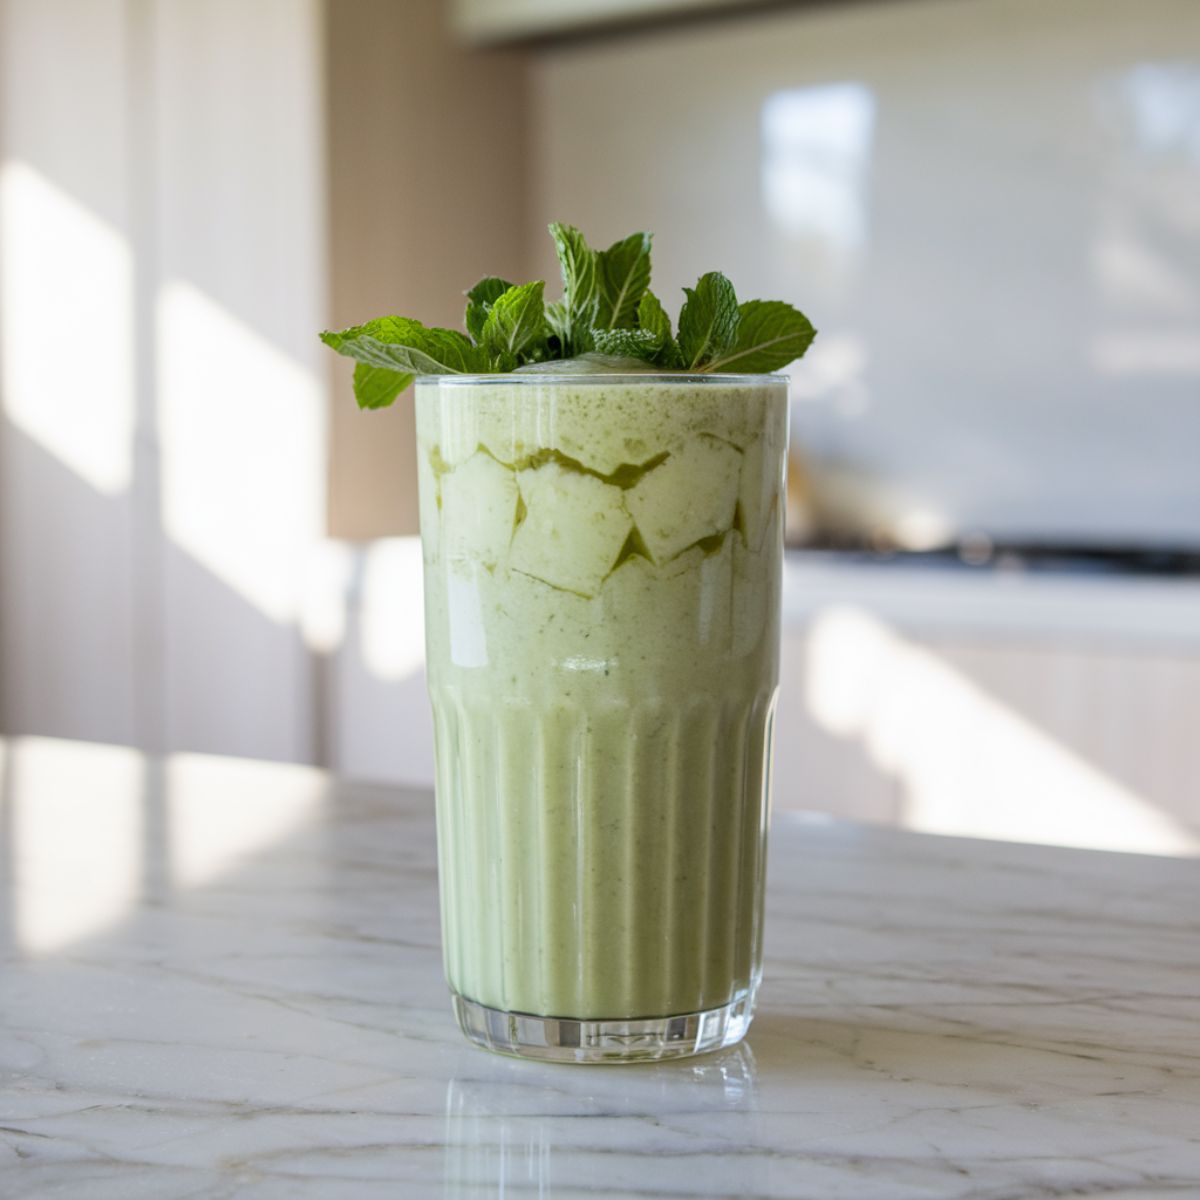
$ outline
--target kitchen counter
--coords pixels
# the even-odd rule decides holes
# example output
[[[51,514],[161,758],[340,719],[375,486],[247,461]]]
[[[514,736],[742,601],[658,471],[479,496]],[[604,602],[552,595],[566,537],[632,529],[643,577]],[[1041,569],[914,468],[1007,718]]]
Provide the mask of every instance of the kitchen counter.
[[[940,838],[781,813],[772,830],[765,987],[747,1045],[679,1064],[581,1068],[507,1060],[468,1046],[454,1026],[440,972],[432,799],[429,792],[343,782],[306,768],[185,756],[153,761],[121,748],[17,739],[0,747],[0,1197],[116,1199],[634,1196],[923,1198],[1174,1197],[1200,1193],[1200,862]]]

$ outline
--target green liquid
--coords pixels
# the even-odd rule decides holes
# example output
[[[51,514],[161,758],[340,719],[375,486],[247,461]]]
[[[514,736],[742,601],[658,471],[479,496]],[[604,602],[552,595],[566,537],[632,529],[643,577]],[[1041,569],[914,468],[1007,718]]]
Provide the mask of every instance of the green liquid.
[[[671,382],[643,381],[424,383],[417,392],[429,679],[436,728],[439,862],[446,974],[460,995],[501,1010],[580,1019],[619,1019],[688,1013],[725,1005],[752,989],[760,969],[762,901],[772,719],[777,681],[786,386]]]

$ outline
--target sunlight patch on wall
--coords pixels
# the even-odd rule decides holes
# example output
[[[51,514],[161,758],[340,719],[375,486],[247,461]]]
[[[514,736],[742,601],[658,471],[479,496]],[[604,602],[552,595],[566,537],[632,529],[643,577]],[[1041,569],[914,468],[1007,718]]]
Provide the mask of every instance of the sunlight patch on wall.
[[[176,543],[267,616],[284,623],[298,616],[309,555],[324,519],[321,443],[323,411],[320,389],[314,374],[190,284],[172,281],[161,290],[157,312],[164,528]]]
[[[1200,62],[1144,62],[1101,76],[1092,93],[1106,166],[1099,197],[1099,219],[1091,253],[1091,265],[1108,327],[1093,338],[1089,363],[1101,376],[1143,378],[1157,390],[1168,383],[1186,387],[1189,378],[1200,375],[1200,285],[1198,278],[1197,236],[1200,232]]]
[[[1200,63],[1181,59],[1177,61],[1140,62],[1101,79],[1095,90],[1095,102],[1098,114],[1111,133],[1123,142],[1128,154],[1160,158],[1165,157],[1200,165]]]
[[[366,550],[359,607],[361,614],[361,651],[364,663],[378,679],[401,680],[422,669],[425,654],[422,563],[420,539],[414,537],[389,539],[372,543]]]
[[[767,97],[762,110],[762,180],[764,205],[773,223],[786,233],[827,243],[834,256],[860,250],[867,242],[869,218],[866,193],[875,119],[875,100],[872,90],[862,83],[846,82],[781,90]]]
[[[935,652],[909,641],[872,615],[850,606],[833,606],[816,616],[810,631],[806,699],[809,712],[825,731],[860,742],[877,766],[900,781],[904,797],[901,825],[918,831],[1133,852],[1184,856],[1200,853],[1200,838],[1070,750],[940,659]]]
[[[355,549],[348,543],[327,539],[313,546],[307,558],[301,618],[301,626],[306,646],[320,654],[332,654],[343,644],[346,634],[348,597],[352,589],[355,566]]]
[[[74,941],[117,922],[135,906],[141,893],[143,829],[143,756],[130,749],[26,737],[8,744],[7,795],[13,855],[16,941],[24,953],[35,956],[51,954]]]
[[[27,164],[16,160],[0,163],[0,366],[4,411],[18,428],[103,495],[116,495],[128,488],[131,480],[135,415],[133,383],[133,262],[128,242],[119,232]]]

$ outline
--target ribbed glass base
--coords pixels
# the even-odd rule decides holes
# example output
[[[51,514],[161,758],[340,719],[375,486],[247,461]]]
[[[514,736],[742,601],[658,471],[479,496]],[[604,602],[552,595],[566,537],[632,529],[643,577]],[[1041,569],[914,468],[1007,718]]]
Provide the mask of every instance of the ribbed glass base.
[[[580,1020],[539,1016],[493,1009],[452,993],[455,1014],[462,1031],[472,1042],[499,1053],[548,1061],[582,1063],[612,1063],[667,1060],[711,1052],[740,1042],[750,1026],[754,1004],[754,989],[750,989],[725,1006],[695,1013],[655,1018],[620,1020]]]

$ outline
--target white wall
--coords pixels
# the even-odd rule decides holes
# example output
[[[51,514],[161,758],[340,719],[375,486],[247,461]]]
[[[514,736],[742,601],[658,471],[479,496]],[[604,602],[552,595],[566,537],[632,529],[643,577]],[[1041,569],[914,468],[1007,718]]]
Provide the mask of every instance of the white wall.
[[[3,423],[0,429],[0,721],[6,730],[305,760],[317,750],[313,659],[299,632],[305,572],[324,527],[324,366],[314,334],[324,317],[323,108],[319,0],[208,0],[202,5],[156,0],[3,0],[0,4],[0,305]]]
[[[299,630],[307,568],[325,524],[326,353],[315,337],[325,318],[324,112],[321,7],[318,0],[207,0],[201,5],[160,0],[154,5],[151,48],[154,138],[156,261],[153,343],[161,488],[166,745],[304,762],[314,757],[317,722],[314,663]]]
[[[114,741],[135,741],[145,717],[137,704],[135,446],[137,409],[133,295],[137,268],[133,247],[136,213],[132,192],[130,65],[133,52],[125,4],[118,0],[81,4],[4,0],[0,5],[0,721],[6,729],[51,730]]]
[[[349,549],[324,537],[364,538],[416,528],[414,434],[407,399],[384,415],[356,411],[348,364],[318,344],[317,332],[389,311],[415,312],[431,323],[458,323],[465,290],[484,272],[521,276],[526,183],[524,55],[509,51],[469,52],[451,39],[443,0],[252,0],[0,0],[0,729],[287,760],[338,762],[344,728],[354,751],[376,734],[369,697],[396,686],[395,655],[355,668],[362,689],[347,691],[329,658],[346,618]],[[367,588],[388,556],[364,550]]]
[[[744,296],[780,297],[804,306],[821,331],[814,349],[796,373],[795,439],[823,474],[837,474],[839,496],[904,545],[936,540],[947,531],[980,528],[1000,538],[1200,544],[1200,189],[1200,6],[1192,0],[907,0],[903,3],[821,5],[547,47],[537,53],[534,71],[536,183],[530,217],[547,279],[556,272],[543,224],[550,218],[577,223],[600,244],[638,227],[654,230],[656,287],[677,311],[681,286],[714,267],[728,272]]]

